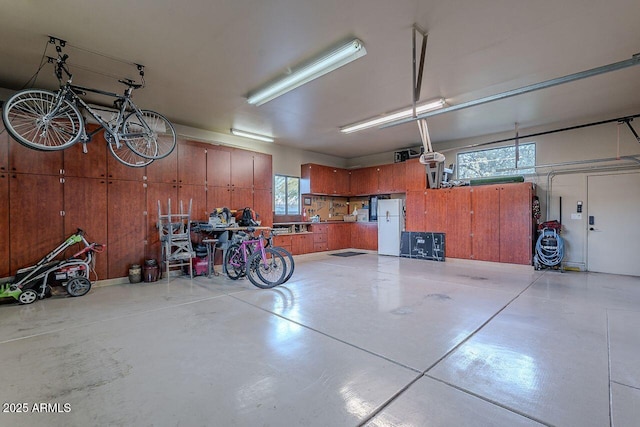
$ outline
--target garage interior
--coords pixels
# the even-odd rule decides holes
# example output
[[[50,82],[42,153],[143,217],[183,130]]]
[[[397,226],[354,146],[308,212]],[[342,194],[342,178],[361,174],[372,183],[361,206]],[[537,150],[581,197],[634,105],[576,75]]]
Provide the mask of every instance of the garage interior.
[[[68,0],[54,3],[15,2],[0,6],[0,99],[4,107],[16,91],[32,87],[56,91],[59,85],[47,56],[56,57],[55,45],[62,45],[75,84],[122,94],[121,78],[139,81],[142,64],[145,87],[134,91],[136,105],[165,115],[174,126],[178,142],[171,155],[142,167],[126,167],[107,151],[108,140],[100,131],[84,148],[81,142],[61,151],[37,151],[22,145],[0,123],[0,228],[0,283],[13,280],[20,268],[34,264],[79,227],[107,249],[96,256],[94,288],[79,299],[60,294],[25,305],[9,300],[0,302],[0,346],[8,367],[1,374],[3,408],[0,425],[483,425],[635,425],[640,414],[640,371],[635,360],[640,343],[640,290],[638,210],[640,206],[640,100],[640,2],[622,0],[599,4],[581,1],[521,3],[426,0],[314,2],[309,1],[160,3],[147,0],[131,3]],[[224,276],[217,258],[217,274],[189,276],[178,270],[153,282],[130,283],[131,266],[162,258],[157,209],[168,201],[192,203],[191,220],[207,222],[214,209],[253,207],[263,226],[280,231],[273,241],[294,254],[295,272],[287,282],[266,290]],[[446,246],[445,262],[381,254],[380,220],[359,219],[374,196],[403,200],[405,232],[444,234]],[[291,73],[329,49],[355,38],[367,49],[357,59],[260,105],[247,102],[265,84]],[[465,153],[530,144],[535,147],[534,164],[506,168],[520,182],[464,184]],[[564,256],[555,268],[538,268],[535,259],[539,223],[560,222]],[[442,98],[442,108],[351,133],[341,132],[346,126]],[[295,210],[279,214],[274,177],[300,178]],[[425,150],[445,155],[444,167],[453,166],[447,185],[431,186],[429,170],[417,157]],[[274,139],[267,143],[231,134],[233,128]],[[87,101],[105,108],[112,102],[86,93]],[[430,151],[417,123],[428,123]]]

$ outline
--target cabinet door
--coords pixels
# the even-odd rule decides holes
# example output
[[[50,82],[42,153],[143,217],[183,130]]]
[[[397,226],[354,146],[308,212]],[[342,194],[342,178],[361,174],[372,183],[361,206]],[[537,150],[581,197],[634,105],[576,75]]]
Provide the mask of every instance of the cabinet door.
[[[9,219],[9,174],[3,169],[0,173],[0,229],[4,235],[2,239],[0,239],[0,278],[10,276],[10,264],[9,260],[10,254],[10,245],[9,245],[11,234]],[[4,145],[1,141],[0,144],[0,149],[2,149]]]
[[[498,185],[486,185],[471,188],[472,224],[472,258],[478,260],[500,262],[500,222],[499,218],[500,206],[500,194]]]
[[[469,187],[460,187],[447,190],[434,190],[442,192],[446,191],[447,212],[446,221],[446,236],[445,240],[447,257],[467,259],[471,258],[471,219],[470,212],[471,204]]]
[[[242,209],[246,207],[253,207],[253,190],[250,188],[238,188],[236,187],[231,190],[230,208],[233,210],[237,210]]]
[[[333,194],[332,169],[328,167],[321,165],[310,165],[310,179],[311,193],[316,194]]]
[[[146,171],[145,167],[137,168],[127,166],[119,162],[115,157],[108,153],[107,156],[107,175],[108,179],[134,181],[143,182]]]
[[[516,184],[505,184],[500,186],[500,262],[530,265],[532,261],[532,191],[530,183],[520,183]]]
[[[184,141],[179,141],[177,146],[178,162],[178,183],[192,185],[205,185],[206,181],[207,162],[206,149],[204,144]]]
[[[394,173],[393,164],[388,164],[377,167],[378,177],[378,193],[390,193],[394,191],[394,179],[393,175]]]
[[[256,189],[271,190],[273,186],[272,163],[272,156],[270,155],[258,153],[254,153],[253,158],[253,187]]]
[[[231,189],[227,187],[217,187],[207,186],[207,201],[206,208],[208,213],[212,212],[216,208],[220,208],[225,207],[229,208],[231,205]]]
[[[161,260],[161,244],[159,239],[158,220],[158,202],[160,202],[162,214],[167,214],[167,207],[169,198],[172,202],[172,210],[178,208],[178,188],[177,184],[160,183],[151,182],[147,184],[146,193],[146,238],[145,257],[148,259],[156,259],[159,263]]]
[[[146,167],[146,174],[148,182],[176,184],[178,179],[178,157],[177,150],[174,150],[169,156],[162,159],[156,160]]]
[[[407,190],[422,190],[426,189],[426,171],[425,166],[420,163],[418,159],[410,159],[405,162],[405,186]]]
[[[208,221],[209,217],[209,213],[207,210],[207,193],[205,185],[178,185],[178,200],[174,205],[172,200],[172,211],[175,205],[175,212],[179,212],[179,202],[182,201],[185,213],[188,211],[189,204],[191,199],[191,221]]]
[[[207,186],[224,187],[230,187],[231,181],[231,149],[224,147],[211,147],[207,149]]]
[[[10,138],[9,149],[10,173],[25,173],[61,176],[63,166],[63,151],[40,151],[27,148]]]
[[[346,223],[342,224],[332,224],[328,227],[327,234],[327,241],[329,250],[335,250],[349,248],[351,245],[351,229],[354,224],[352,223]]]
[[[446,190],[425,190],[425,204],[424,231],[432,232],[447,233],[447,215]],[[445,242],[447,253],[449,248],[448,237],[446,235]]]
[[[10,267],[13,275],[17,269],[34,264],[59,245],[64,240],[62,215],[63,207],[63,189],[60,177],[30,174],[10,174],[9,195],[11,210],[9,215],[10,251]]]
[[[355,223],[351,233],[351,247],[359,249],[370,250],[377,250],[378,246],[377,241],[377,224],[363,224]]]
[[[249,151],[238,149],[233,149],[231,153],[231,186],[237,188],[252,188],[253,184],[253,154]]]
[[[350,180],[351,188],[351,194],[356,196],[359,195],[363,195],[376,194],[378,190],[378,181],[377,168],[373,167],[369,167],[367,168],[355,169],[351,171],[351,176]]]
[[[90,143],[87,144],[87,152],[83,153],[83,144],[77,143],[63,151],[64,172],[64,176],[83,177],[105,179],[107,172],[107,157],[110,154],[106,148],[106,140],[103,144],[104,139],[95,135]],[[91,126],[90,129],[96,128]]]
[[[292,254],[297,255],[309,253],[314,252],[313,234],[309,233],[307,234],[296,234],[292,235]]]
[[[107,200],[107,182],[105,178],[94,178],[64,177],[64,236],[70,236],[79,228],[85,231],[85,237],[89,242],[107,244]],[[107,279],[107,252],[95,255],[96,261],[95,270],[99,280]]]
[[[334,193],[336,195],[348,195],[350,191],[350,174],[348,170],[339,168],[333,168],[333,174],[331,179],[333,183]]]
[[[252,206],[254,210],[259,216],[258,218],[261,222],[261,226],[271,227],[273,223],[273,204],[272,202],[273,198],[272,191],[268,189],[255,189],[253,195],[253,204]]]
[[[5,129],[2,120],[0,120],[0,173],[9,173],[9,138],[8,134]]]
[[[108,180],[107,193],[107,199],[108,203],[107,214],[108,240],[106,249],[108,278],[127,277],[130,264],[142,264],[145,253],[145,247],[144,243],[146,234],[145,225],[145,188],[142,182],[119,180]]]
[[[407,231],[427,231],[425,225],[425,190],[419,191],[407,191],[406,196],[406,223],[405,227]]]

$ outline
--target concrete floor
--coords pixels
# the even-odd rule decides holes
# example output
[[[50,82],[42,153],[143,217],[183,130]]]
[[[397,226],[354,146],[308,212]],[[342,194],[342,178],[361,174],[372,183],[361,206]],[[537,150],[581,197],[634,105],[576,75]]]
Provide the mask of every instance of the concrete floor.
[[[256,289],[247,280],[232,281],[222,277],[164,280],[157,283],[98,287],[82,298],[55,297],[26,306],[0,304],[0,399],[3,403],[0,426],[347,426],[506,426],[529,425],[583,426],[636,426],[640,415],[640,277],[579,273],[537,272],[531,267],[453,260],[443,263],[378,256],[370,253],[345,259],[324,254],[298,256],[295,273],[288,283],[271,290]],[[54,413],[33,413],[33,403],[49,403]],[[7,404],[25,402],[29,413],[6,413],[17,408]]]

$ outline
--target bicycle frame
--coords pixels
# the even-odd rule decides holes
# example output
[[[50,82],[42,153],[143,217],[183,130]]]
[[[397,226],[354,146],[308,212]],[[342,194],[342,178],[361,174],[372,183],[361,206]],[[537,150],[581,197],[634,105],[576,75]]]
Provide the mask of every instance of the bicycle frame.
[[[112,137],[118,150],[122,146],[119,140],[123,137],[130,138],[143,137],[147,134],[153,132],[144,120],[139,121],[145,132],[127,133],[123,133],[123,126],[125,119],[125,113],[129,112],[132,114],[142,115],[142,111],[134,104],[131,98],[133,90],[143,85],[134,84],[131,80],[120,80],[120,82],[128,86],[125,90],[124,95],[76,85],[72,84],[73,76],[67,68],[65,62],[69,55],[61,55],[58,49],[58,57],[56,67],[56,75],[61,82],[62,80],[62,71],[67,75],[67,80],[65,84],[61,84],[58,94],[58,99],[55,108],[44,119],[55,116],[61,107],[64,100],[70,101],[86,110],[98,123],[100,126],[90,133],[86,133],[86,128],[83,123],[80,139],[84,145],[83,150],[86,154],[86,143],[90,141],[93,136],[103,129]],[[106,121],[80,97],[77,93],[84,94],[90,92],[111,97],[116,98],[115,104],[118,112],[115,121]]]
[[[264,238],[261,234],[257,239],[243,240],[240,242],[240,246],[236,251],[241,251],[242,255],[242,259],[243,265],[246,265],[248,258],[248,247],[253,247],[257,246],[260,250],[261,254],[261,259],[265,266],[267,266],[266,254],[264,242]],[[242,267],[242,265],[238,265],[232,264],[236,267]]]

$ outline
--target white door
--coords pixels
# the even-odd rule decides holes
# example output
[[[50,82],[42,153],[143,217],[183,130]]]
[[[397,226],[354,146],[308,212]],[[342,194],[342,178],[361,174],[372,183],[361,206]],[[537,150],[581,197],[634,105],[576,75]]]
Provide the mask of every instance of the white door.
[[[587,241],[588,250],[587,261],[587,267],[588,271],[640,276],[640,173],[589,176],[587,184],[588,188],[587,223],[588,236]]]

